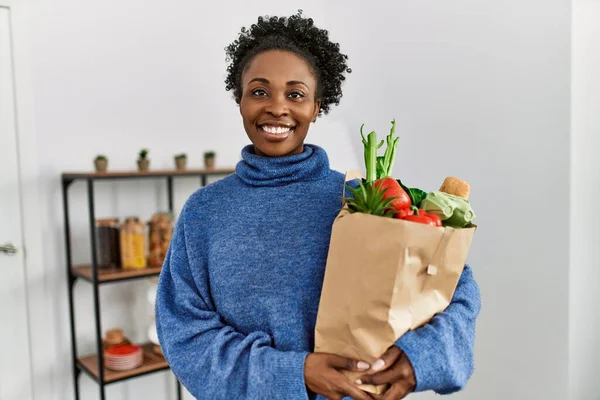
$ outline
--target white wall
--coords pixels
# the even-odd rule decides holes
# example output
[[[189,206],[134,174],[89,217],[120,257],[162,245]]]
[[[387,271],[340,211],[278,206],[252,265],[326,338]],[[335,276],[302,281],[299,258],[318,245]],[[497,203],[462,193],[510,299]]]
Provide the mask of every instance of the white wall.
[[[301,7],[328,31],[350,57],[353,72],[348,78],[341,106],[315,124],[308,140],[325,146],[336,169],[362,168],[362,149],[357,130],[362,123],[384,135],[392,118],[397,118],[401,140],[394,174],[413,185],[434,190],[447,175],[458,175],[471,182],[479,227],[470,258],[484,297],[476,341],[476,371],[466,390],[453,398],[469,400],[534,399],[565,399],[567,395],[569,192],[569,110],[570,5],[560,0],[505,2],[466,0],[449,2],[421,1],[322,2],[317,1],[203,2],[187,0],[174,3],[134,0],[120,1],[34,0],[30,1],[30,28],[41,186],[47,292],[55,294],[47,303],[49,344],[54,350],[54,362],[37,372],[53,380],[52,400],[72,399],[69,354],[68,308],[59,176],[63,170],[90,170],[95,153],[107,153],[112,169],[133,168],[138,149],[148,146],[153,167],[170,167],[172,154],[186,150],[197,166],[203,150],[216,150],[220,166],[233,166],[247,141],[235,103],[224,90],[225,64],[224,47],[234,39],[240,27],[252,23],[257,14],[289,14]],[[148,321],[144,281],[103,287],[103,327],[122,326],[134,340],[143,340]],[[98,216],[138,215],[145,218],[166,205],[164,184],[145,182],[98,186]],[[167,398],[174,390],[169,373],[108,387],[109,399]],[[90,259],[84,185],[72,187],[75,263]],[[82,282],[76,289],[79,345],[81,351],[93,351],[92,287]],[[177,209],[198,184],[194,179],[178,183]],[[96,385],[82,376],[83,399],[96,398]],[[433,400],[431,393],[413,397]]]
[[[600,1],[582,0],[574,0],[572,12],[572,75],[571,106],[572,111],[571,132],[571,215],[569,305],[569,363],[569,391],[571,400],[584,400],[597,398],[600,391],[600,382],[597,377],[600,354],[600,317],[597,306],[600,301],[600,292],[597,285],[600,280],[600,228],[597,222],[597,214],[590,220],[589,201],[600,196],[600,160],[596,152],[600,147],[600,114],[597,109],[600,104]]]

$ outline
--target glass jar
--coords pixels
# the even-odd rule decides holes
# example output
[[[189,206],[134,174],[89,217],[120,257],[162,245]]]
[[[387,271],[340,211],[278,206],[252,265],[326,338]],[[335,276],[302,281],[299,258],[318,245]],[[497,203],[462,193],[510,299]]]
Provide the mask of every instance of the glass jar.
[[[99,268],[108,268],[117,267],[121,264],[119,232],[119,222],[118,218],[108,218],[104,219],[98,219],[96,222],[96,243],[97,263]]]
[[[148,262],[151,267],[162,267],[166,256],[173,232],[172,219],[170,213],[159,212],[154,214],[150,221],[148,222],[149,230],[149,258]]]
[[[146,251],[146,242],[145,227],[138,217],[127,217],[120,228],[120,238],[121,260],[121,264],[123,268],[132,268],[137,269],[146,268],[147,264]]]

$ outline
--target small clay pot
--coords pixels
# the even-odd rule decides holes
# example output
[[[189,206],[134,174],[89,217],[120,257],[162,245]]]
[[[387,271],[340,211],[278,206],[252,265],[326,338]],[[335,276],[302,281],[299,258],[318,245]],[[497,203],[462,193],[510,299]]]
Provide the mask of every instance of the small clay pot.
[[[204,164],[206,169],[214,169],[215,167],[215,157],[205,157],[204,160]]]
[[[148,171],[149,169],[150,164],[150,160],[148,159],[139,159],[137,160],[138,170],[141,171]]]
[[[96,172],[98,172],[103,173],[107,171],[108,161],[107,159],[95,159],[94,161]]]
[[[179,170],[185,170],[187,165],[187,158],[176,158],[175,161],[176,169]]]

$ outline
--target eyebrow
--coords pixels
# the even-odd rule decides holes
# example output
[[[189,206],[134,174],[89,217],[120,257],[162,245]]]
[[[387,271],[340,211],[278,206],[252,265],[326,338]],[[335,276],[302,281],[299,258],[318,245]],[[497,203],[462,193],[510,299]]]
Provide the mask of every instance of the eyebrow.
[[[270,84],[269,80],[266,79],[266,78],[261,78],[259,77],[251,79],[248,84],[249,85],[253,82],[260,82],[266,84]],[[287,84],[288,86],[297,85],[302,85],[308,88],[308,85],[305,83],[301,81],[297,80],[291,80],[293,81],[288,81]]]

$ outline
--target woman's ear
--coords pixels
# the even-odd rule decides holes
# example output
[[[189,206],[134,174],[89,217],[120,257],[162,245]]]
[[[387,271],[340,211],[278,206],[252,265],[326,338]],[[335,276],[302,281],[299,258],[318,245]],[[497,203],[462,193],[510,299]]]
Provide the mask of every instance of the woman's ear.
[[[321,101],[320,99],[316,101],[315,102],[315,108],[313,112],[313,116],[312,121],[313,123],[317,121],[316,120],[318,116],[321,105]]]

